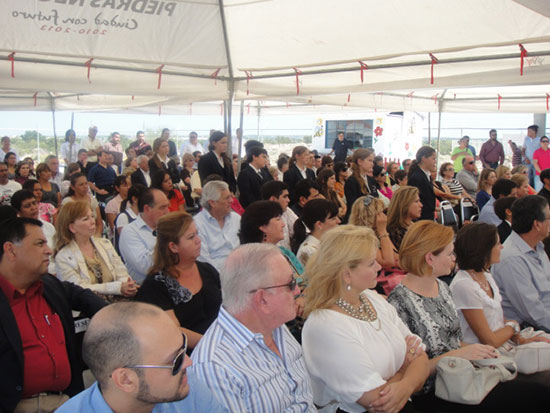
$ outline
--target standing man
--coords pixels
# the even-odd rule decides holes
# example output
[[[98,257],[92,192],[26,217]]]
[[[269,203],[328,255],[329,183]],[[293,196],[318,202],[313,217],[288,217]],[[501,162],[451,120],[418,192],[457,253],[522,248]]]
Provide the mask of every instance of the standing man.
[[[17,182],[8,179],[8,168],[6,163],[0,161],[0,205],[10,205],[11,199],[15,192],[22,189],[21,185]]]
[[[528,171],[529,183],[532,187],[535,187],[535,169],[532,161],[534,153],[541,146],[540,142],[540,138],[537,137],[538,125],[530,125],[527,130],[527,135],[524,139],[523,147],[522,150],[525,163],[528,167]]]
[[[139,216],[132,222],[124,226],[120,235],[119,246],[120,252],[130,275],[137,283],[142,284],[152,264],[152,256],[154,248],[156,244],[156,230],[159,219],[168,213],[169,202],[165,194],[161,191],[157,189],[147,189],[140,197],[138,201],[138,206]]]
[[[239,191],[239,201],[244,209],[253,202],[261,199],[261,185],[273,179],[265,169],[267,162],[267,151],[263,148],[259,146],[254,146],[247,151],[247,164],[240,172],[237,180],[237,184]]]
[[[68,129],[65,134],[65,142],[61,146],[60,151],[61,157],[64,161],[67,168],[70,163],[76,163],[78,159],[78,153],[81,147],[75,142],[76,136],[74,129]]]
[[[201,153],[205,152],[204,148],[201,143],[198,142],[198,135],[196,132],[192,131],[189,135],[189,141],[182,144],[181,149],[181,156],[182,156],[186,153],[192,154],[196,151],[200,151]]]
[[[142,155],[146,155],[148,151],[152,151],[152,149],[150,145],[145,141],[145,133],[142,131],[138,131],[136,134],[136,140],[129,145],[129,148],[131,148],[135,150],[136,156]]]
[[[110,153],[106,151],[99,151],[98,156],[99,163],[92,167],[89,173],[88,178],[91,190],[95,192],[97,200],[100,202],[104,202],[112,193],[114,189],[114,181],[116,177],[116,173],[114,169],[109,166],[111,157]]]
[[[97,163],[98,159],[98,154],[102,149],[102,142],[96,138],[98,131],[97,126],[90,126],[88,136],[84,138],[82,138],[81,142],[81,146],[86,149],[87,149],[88,153],[88,161],[93,164]]]
[[[54,410],[70,397],[83,390],[82,369],[75,332],[72,310],[80,311],[90,317],[107,304],[101,298],[89,290],[67,282],[63,282],[46,273],[52,252],[48,245],[39,220],[28,218],[15,218],[3,222],[0,237],[0,357],[2,361],[2,372],[0,376],[0,412],[45,412]]]
[[[468,137],[464,135],[459,141],[459,146],[454,148],[451,154],[451,159],[453,162],[454,169],[456,173],[460,172],[462,169],[462,161],[466,155],[472,156],[475,160],[475,155],[470,149],[468,145]]]
[[[187,338],[164,311],[153,305],[134,302],[122,302],[113,304],[98,312],[93,318],[85,335],[83,343],[83,358],[97,380],[93,385],[64,404],[57,412],[63,413],[116,412],[162,412],[166,413],[195,412],[222,413],[226,411],[204,385],[186,371],[192,363],[186,354],[187,346]]]
[[[16,160],[19,161],[19,157],[16,151],[11,146],[11,141],[9,137],[5,136],[1,138],[0,145],[1,143],[0,161],[4,161],[5,155],[10,152],[15,153],[16,155]]]
[[[110,152],[113,157],[113,163],[116,167],[118,173],[121,173],[122,167],[123,152],[123,148],[120,142],[120,134],[117,132],[113,132],[111,135],[110,141],[104,145],[104,150]]]
[[[277,247],[273,245],[252,243],[238,248],[230,254],[220,277],[223,301],[218,316],[195,348],[192,354],[193,365],[190,369],[215,395],[218,400],[231,412],[315,412],[310,379],[307,371],[301,347],[284,324],[296,317],[298,305],[296,299],[300,293],[292,268]]]
[[[543,188],[543,183],[540,176],[542,170],[550,168],[550,160],[549,139],[546,135],[540,138],[540,143],[541,147],[534,152],[533,157],[533,166],[536,172],[535,185],[535,190],[539,191]]]
[[[489,131],[490,139],[488,140],[482,145],[479,156],[481,161],[484,168],[489,168],[496,169],[500,163],[501,166],[505,160],[504,150],[502,145],[497,139],[497,131],[493,129]]]
[[[335,154],[334,162],[345,162],[349,150],[353,151],[353,146],[352,142],[346,139],[345,138],[344,132],[338,132],[336,141],[335,139],[332,149],[329,155]]]

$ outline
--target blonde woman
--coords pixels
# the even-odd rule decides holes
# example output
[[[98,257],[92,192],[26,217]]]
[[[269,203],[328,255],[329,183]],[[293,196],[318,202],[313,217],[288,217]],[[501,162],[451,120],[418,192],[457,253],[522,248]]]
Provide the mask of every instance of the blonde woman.
[[[377,252],[377,262],[384,268],[391,268],[397,266],[399,257],[393,244],[389,237],[387,229],[387,217],[384,211],[384,202],[369,195],[357,199],[353,205],[350,215],[349,224],[359,226],[363,226],[374,230],[379,240],[380,246]]]
[[[490,168],[484,168],[480,174],[478,185],[478,192],[476,196],[476,202],[478,207],[480,211],[486,203],[490,200],[492,193],[492,188],[497,179],[495,170]]]
[[[72,282],[84,288],[88,288],[97,293],[103,295],[106,299],[111,300],[111,295],[128,297],[132,297],[136,294],[138,286],[129,275],[126,268],[109,240],[94,236],[95,230],[95,222],[88,202],[82,201],[74,201],[62,206],[57,215],[54,254],[57,277],[64,281]]]
[[[393,196],[388,209],[388,217],[387,228],[391,241],[397,250],[400,248],[401,242],[408,228],[412,225],[413,221],[420,218],[423,206],[420,200],[418,188],[409,186],[403,186],[396,191]]]
[[[502,178],[507,179],[511,179],[512,175],[511,169],[507,166],[503,165],[499,165],[496,169],[495,171],[497,179],[497,180]]]
[[[517,197],[520,198],[529,195],[529,189],[528,176],[523,174],[514,174],[511,179],[517,186]]]
[[[305,361],[311,378],[315,405],[321,407],[320,411],[334,412],[339,408],[347,412],[378,411],[399,411],[404,408],[412,393],[421,388],[428,375],[428,365],[421,341],[402,323],[394,308],[372,289],[376,286],[377,273],[380,267],[376,260],[378,241],[373,231],[364,227],[345,225],[327,232],[321,242],[318,253],[310,259],[305,270],[310,283],[306,289],[306,302],[305,313],[307,317],[302,334],[302,342]]]

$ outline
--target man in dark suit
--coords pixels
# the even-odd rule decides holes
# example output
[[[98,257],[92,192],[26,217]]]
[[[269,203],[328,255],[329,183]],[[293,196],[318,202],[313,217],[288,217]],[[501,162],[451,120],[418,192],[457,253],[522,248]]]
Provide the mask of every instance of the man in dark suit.
[[[83,390],[82,365],[76,338],[72,310],[82,311],[89,318],[105,305],[105,301],[91,291],[71,283],[63,282],[46,273],[52,251],[47,245],[40,221],[29,218],[16,218],[3,221],[0,236],[0,363],[2,370],[0,377],[0,412],[23,411],[53,411],[71,396]]]
[[[139,184],[146,186],[144,187],[149,187],[151,183],[150,171],[149,166],[149,158],[145,155],[141,155],[137,157],[138,165],[138,169],[131,174],[131,179],[132,185]]]
[[[493,205],[495,214],[499,217],[502,221],[497,228],[501,244],[504,243],[512,231],[512,214],[511,209],[513,204],[517,198],[514,196],[507,196],[496,200]]]
[[[316,180],[316,176],[314,171],[308,168],[305,164],[305,159],[309,156],[309,152],[306,150],[307,154],[302,154],[304,160],[303,164],[299,167],[298,161],[294,162],[284,174],[283,179],[284,183],[288,185],[291,201],[293,203],[298,201],[294,194],[297,183],[304,179]]]
[[[273,179],[265,169],[267,162],[267,151],[263,148],[259,146],[252,146],[247,152],[247,164],[241,171],[237,180],[237,184],[239,191],[239,201],[244,208],[245,208],[254,201],[261,200],[261,186],[266,182],[267,182]]]
[[[434,215],[436,203],[436,197],[433,188],[433,183],[431,182],[430,173],[436,170],[437,166],[436,155],[436,151],[429,146],[423,146],[417,151],[416,158],[416,162],[411,167],[408,178],[408,186],[418,187],[420,200],[423,205],[420,220],[434,220]]]

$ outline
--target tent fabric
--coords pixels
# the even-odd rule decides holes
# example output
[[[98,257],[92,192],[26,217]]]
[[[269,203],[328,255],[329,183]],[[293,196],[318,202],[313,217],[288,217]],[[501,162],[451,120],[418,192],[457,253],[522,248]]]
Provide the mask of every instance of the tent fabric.
[[[219,113],[220,102],[232,98],[262,107],[262,113],[285,113],[310,110],[307,105],[328,106],[342,110],[361,109],[473,112],[547,112],[550,89],[550,2],[543,0],[410,0],[346,0],[339,2],[322,0],[3,0],[0,21],[5,32],[0,41],[0,110],[92,110],[153,113]]]

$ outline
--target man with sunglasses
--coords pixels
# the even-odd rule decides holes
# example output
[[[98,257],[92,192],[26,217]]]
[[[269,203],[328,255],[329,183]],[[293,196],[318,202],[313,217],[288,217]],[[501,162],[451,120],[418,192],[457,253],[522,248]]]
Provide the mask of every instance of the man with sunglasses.
[[[476,195],[477,191],[479,175],[475,163],[473,156],[467,155],[462,160],[463,169],[457,174],[456,178],[460,183],[469,195],[471,199],[476,199]]]
[[[540,175],[542,170],[550,168],[550,161],[549,138],[546,136],[542,136],[540,139],[540,143],[541,147],[536,150],[533,155],[532,163],[536,173],[535,182],[535,190],[540,191],[544,185]]]
[[[187,354],[187,338],[164,311],[157,307],[149,304],[133,302],[119,302],[106,307],[97,313],[91,321],[83,341],[83,358],[90,368],[97,382],[67,402],[56,411],[61,413],[92,412],[152,412],[157,413],[200,412],[217,413],[226,411],[218,402],[207,388],[187,373],[187,369],[192,363]]]
[[[208,386],[222,404],[232,412],[317,412],[314,406],[310,379],[307,372],[301,347],[284,324],[296,317],[297,305],[295,298],[301,295],[290,265],[275,245],[254,243],[241,246],[230,254],[221,273],[222,303],[218,317],[210,327],[192,353],[193,365],[190,369]]]

